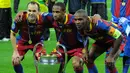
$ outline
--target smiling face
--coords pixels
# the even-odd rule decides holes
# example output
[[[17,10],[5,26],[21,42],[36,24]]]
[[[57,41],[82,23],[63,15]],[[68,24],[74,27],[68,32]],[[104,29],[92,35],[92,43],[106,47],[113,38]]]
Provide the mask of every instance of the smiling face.
[[[74,21],[78,30],[90,30],[90,22],[87,16],[83,13],[75,13],[74,16]]]
[[[29,4],[28,7],[27,13],[28,15],[27,20],[31,23],[35,23],[37,19],[37,16],[39,12],[37,4]]]
[[[63,10],[61,10],[63,9],[59,6],[54,5],[52,9],[52,12],[54,20],[59,21],[63,20],[63,19],[65,15],[65,11]]]

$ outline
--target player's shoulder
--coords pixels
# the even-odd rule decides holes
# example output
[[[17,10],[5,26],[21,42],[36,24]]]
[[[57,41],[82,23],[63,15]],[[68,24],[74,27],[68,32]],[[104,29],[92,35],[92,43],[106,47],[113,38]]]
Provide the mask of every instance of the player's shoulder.
[[[102,19],[100,20],[98,20],[97,23],[99,25],[105,25],[103,26],[107,25],[105,26],[110,26],[110,25],[109,21]]]
[[[74,15],[70,14],[66,14],[66,24],[74,24]]]
[[[27,11],[19,11],[16,15],[14,21],[15,23],[19,23],[25,21],[27,16]]]
[[[65,14],[67,15],[68,15],[68,16],[70,19],[74,19],[74,15],[70,14]]]
[[[107,30],[105,29],[109,29],[110,25],[110,23],[108,23],[108,21],[102,19],[102,21],[97,21],[96,27],[100,29]]]
[[[48,16],[52,16],[52,13],[46,12],[42,12],[41,14],[43,17]]]
[[[43,19],[45,20],[49,20],[50,21],[54,20],[53,17],[52,13],[46,12],[45,12],[41,14]]]

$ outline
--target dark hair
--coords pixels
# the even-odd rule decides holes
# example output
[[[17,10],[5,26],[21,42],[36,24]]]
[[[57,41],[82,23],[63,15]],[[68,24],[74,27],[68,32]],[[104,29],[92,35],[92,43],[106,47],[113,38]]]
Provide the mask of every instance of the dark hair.
[[[66,7],[64,3],[62,2],[58,2],[53,5],[54,6],[60,6],[63,11],[67,10],[66,9]]]
[[[35,5],[35,3],[38,7],[38,11],[40,11],[40,7],[38,3],[34,1],[32,1],[28,3],[27,6],[30,4]]]
[[[80,9],[75,12],[76,15],[77,13],[82,14],[86,17],[88,16],[87,11],[84,10],[84,9]]]

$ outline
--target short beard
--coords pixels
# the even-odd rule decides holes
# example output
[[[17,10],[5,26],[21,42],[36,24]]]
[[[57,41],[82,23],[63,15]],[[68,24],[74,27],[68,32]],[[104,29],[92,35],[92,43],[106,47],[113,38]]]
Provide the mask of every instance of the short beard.
[[[28,18],[27,18],[30,23],[35,23],[37,18],[36,15],[28,15]]]

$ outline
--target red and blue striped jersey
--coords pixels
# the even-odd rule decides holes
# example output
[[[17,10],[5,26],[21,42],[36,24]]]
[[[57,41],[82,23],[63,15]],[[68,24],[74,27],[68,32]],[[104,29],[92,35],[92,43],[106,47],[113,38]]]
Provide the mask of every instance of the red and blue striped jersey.
[[[78,38],[80,38],[80,35],[79,35],[76,27],[74,23],[74,16],[70,14],[66,14],[64,23],[61,24],[56,22],[53,18],[53,15],[50,13],[45,13],[47,14],[43,14],[43,17],[45,21],[46,19],[47,23],[46,25],[50,27],[53,27],[55,29],[57,41],[62,44],[66,46],[68,48],[74,48],[83,47],[83,43],[81,41],[80,42]]]
[[[15,32],[13,33],[18,33],[18,36],[16,37],[17,41],[19,40],[23,41],[23,43],[30,41],[29,40],[29,35],[30,37],[30,38],[33,44],[43,41],[43,33],[44,29],[43,26],[44,28],[43,23],[42,16],[40,15],[39,14],[38,19],[36,23],[34,24],[29,23],[27,20],[27,12],[23,12],[22,21],[21,22],[17,22],[17,24],[14,20],[14,24],[12,26],[11,31]]]
[[[107,43],[112,42],[116,39],[121,35],[121,33],[117,28],[119,27],[117,25],[111,22],[110,22],[103,20],[101,21],[97,21],[99,22],[95,25],[97,26],[91,27],[93,28],[89,31],[87,31],[83,30],[85,31],[80,31],[81,35],[87,37],[89,37],[95,40],[96,41],[103,43]],[[90,23],[91,25],[93,24],[91,23]]]

